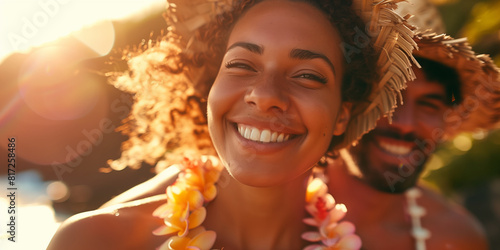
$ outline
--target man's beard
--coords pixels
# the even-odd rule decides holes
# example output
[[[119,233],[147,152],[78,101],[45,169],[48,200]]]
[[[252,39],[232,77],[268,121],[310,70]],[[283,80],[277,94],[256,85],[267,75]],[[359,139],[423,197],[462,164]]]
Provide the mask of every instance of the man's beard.
[[[413,187],[417,184],[420,175],[424,168],[424,166],[419,166],[403,165],[398,168],[398,170],[393,169],[384,171],[384,173],[380,173],[371,169],[366,161],[365,163],[360,163],[360,170],[364,176],[362,180],[374,188],[382,192],[399,194],[404,192],[409,189]],[[362,158],[364,160],[366,159]]]
[[[365,135],[361,140],[359,145],[349,150],[349,154],[352,156],[352,160],[348,160],[343,156],[344,159],[350,172],[358,172],[357,176],[362,181],[374,188],[382,192],[391,193],[402,193],[416,185],[428,159],[428,155],[423,152],[424,149],[416,149],[410,152],[408,159],[417,159],[409,161],[402,157],[400,166],[385,164],[378,169],[373,166],[373,162],[371,162],[370,153],[368,147],[363,147],[369,140],[374,140],[373,135],[377,133],[386,133],[384,132],[375,132]],[[407,140],[411,141],[418,140],[417,136],[409,135]]]

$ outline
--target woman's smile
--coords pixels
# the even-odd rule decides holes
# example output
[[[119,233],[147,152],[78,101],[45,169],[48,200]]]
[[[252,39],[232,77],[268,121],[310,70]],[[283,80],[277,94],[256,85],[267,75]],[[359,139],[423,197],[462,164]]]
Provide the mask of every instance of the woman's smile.
[[[341,130],[336,128],[343,125],[338,119],[349,111],[343,107],[341,99],[341,85],[343,62],[342,54],[337,45],[341,41],[336,29],[322,12],[307,3],[282,1],[265,1],[254,6],[235,25],[229,38],[225,56],[208,98],[208,126],[215,147],[224,164],[233,177],[250,186],[269,186],[290,181],[307,171],[327,151],[333,135]]]
[[[257,142],[266,143],[274,143],[285,142],[289,140],[290,138],[290,134],[283,133],[266,129],[261,130],[255,127],[249,126],[250,125],[237,124],[238,130],[238,131],[242,137],[243,136],[245,139]]]

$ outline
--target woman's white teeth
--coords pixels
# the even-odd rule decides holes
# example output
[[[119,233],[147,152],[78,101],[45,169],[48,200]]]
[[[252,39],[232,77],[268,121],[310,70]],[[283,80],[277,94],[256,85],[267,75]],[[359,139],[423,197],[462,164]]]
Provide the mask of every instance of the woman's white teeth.
[[[266,143],[273,142],[283,142],[289,140],[290,136],[291,135],[285,134],[283,133],[273,132],[267,129],[262,130],[262,131],[254,127],[246,126],[242,125],[238,125],[238,130],[241,135],[245,138],[254,141]]]
[[[250,138],[251,140],[258,141],[260,138],[260,131],[259,131],[256,129],[252,129],[251,131]]]
[[[265,142],[270,142],[271,138],[271,132],[268,130],[263,130],[260,135],[260,141]]]

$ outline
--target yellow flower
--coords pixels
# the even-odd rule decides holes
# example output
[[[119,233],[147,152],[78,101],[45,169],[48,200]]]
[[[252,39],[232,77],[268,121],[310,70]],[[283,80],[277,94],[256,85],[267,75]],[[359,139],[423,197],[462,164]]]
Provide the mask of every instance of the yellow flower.
[[[208,202],[214,199],[217,193],[215,182],[219,179],[221,167],[218,161],[215,157],[203,157],[205,158],[193,160],[185,159],[184,165],[185,169],[185,172],[181,174],[180,178],[189,186],[200,191],[203,196],[204,201]]]
[[[182,209],[189,204],[191,211],[203,206],[204,200],[202,193],[198,190],[194,188],[188,186],[182,182],[176,182],[173,186],[169,186],[166,191],[168,204],[169,203],[178,205],[178,209]]]
[[[190,213],[188,213],[189,207],[187,207],[184,211],[178,212],[171,214],[164,218],[164,225],[154,231],[153,230],[153,234],[158,235],[165,235],[175,233],[177,233],[180,238],[188,234],[190,229],[196,228],[202,224],[206,217],[206,209],[203,207],[198,208]]]
[[[199,227],[190,231],[187,235],[183,237],[175,236],[171,237],[161,246],[160,246],[159,250],[210,250],[215,242],[216,237],[216,233],[213,231],[206,231],[203,227]]]
[[[204,157],[203,158],[194,160],[185,159],[183,166],[183,170],[174,184],[166,189],[167,203],[157,208],[153,213],[153,215],[164,219],[164,225],[152,232],[156,235],[168,235],[177,233],[177,236],[173,236],[163,245],[164,249],[171,249],[174,245],[176,249],[199,249],[195,247],[198,242],[207,242],[206,237],[211,238],[212,232],[201,233],[199,237],[191,232],[196,232],[206,218],[206,210],[203,203],[213,200],[217,192],[216,190],[215,183],[219,177],[219,173],[221,168],[216,158]]]

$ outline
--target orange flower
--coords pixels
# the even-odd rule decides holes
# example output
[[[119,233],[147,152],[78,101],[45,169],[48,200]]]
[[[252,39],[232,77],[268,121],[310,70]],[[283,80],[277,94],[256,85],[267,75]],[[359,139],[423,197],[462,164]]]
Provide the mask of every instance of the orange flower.
[[[213,231],[206,231],[203,227],[199,227],[195,229],[190,231],[187,235],[183,237],[175,236],[169,238],[163,245],[159,247],[159,250],[209,250],[213,245],[215,241],[216,237],[216,233]]]
[[[184,164],[185,168],[185,172],[180,174],[180,178],[189,186],[200,191],[206,203],[207,202],[212,200],[216,197],[217,191],[215,185],[216,181],[219,179],[221,167],[218,160],[214,157],[209,157],[207,156],[200,159],[192,160],[185,158]]]
[[[178,235],[171,236],[159,249],[209,249],[213,244],[215,240],[215,232],[211,231],[206,231],[201,226],[206,217],[206,210],[203,205],[215,198],[217,191],[214,183],[218,180],[221,167],[218,161],[215,157],[203,157],[200,159],[191,160],[185,157],[182,167],[182,171],[174,184],[166,189],[167,203],[160,206],[153,213],[153,215],[164,219],[164,225],[155,230],[152,234],[159,235],[170,235],[176,233]]]
[[[206,217],[206,209],[203,207],[198,208],[190,213],[188,213],[189,207],[187,207],[184,211],[171,214],[164,218],[164,225],[154,231],[153,230],[153,234],[158,235],[166,235],[174,233],[177,233],[180,238],[188,234],[189,230],[197,227],[202,224]]]

